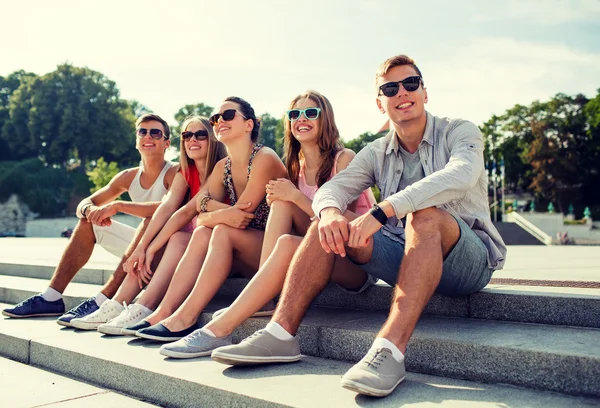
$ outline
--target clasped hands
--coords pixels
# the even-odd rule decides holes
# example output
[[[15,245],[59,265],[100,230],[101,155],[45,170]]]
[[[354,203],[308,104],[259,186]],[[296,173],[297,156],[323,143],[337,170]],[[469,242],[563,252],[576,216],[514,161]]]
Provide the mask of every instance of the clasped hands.
[[[346,247],[353,248],[366,248],[370,243],[371,237],[383,226],[368,212],[349,222],[343,215],[339,209],[331,207],[321,211],[321,218],[318,226],[320,243],[326,253],[334,253],[343,257],[346,257]]]

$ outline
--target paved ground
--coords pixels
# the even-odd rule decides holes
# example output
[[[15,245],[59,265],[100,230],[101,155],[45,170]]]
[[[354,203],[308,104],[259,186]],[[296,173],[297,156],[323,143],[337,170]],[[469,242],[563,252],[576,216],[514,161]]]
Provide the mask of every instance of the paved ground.
[[[24,407],[84,407],[88,408],[101,407],[125,407],[148,408],[156,406],[110,391],[106,390],[53,373],[4,358],[0,357],[0,386],[2,390],[0,402],[3,407],[19,408]]]
[[[600,282],[600,248],[592,246],[509,246],[506,264],[504,269],[494,273],[494,278],[507,278],[541,280],[559,280]],[[68,241],[64,238],[0,238],[0,263],[16,263],[46,265],[56,265]],[[87,267],[99,269],[112,269],[118,264],[118,259],[97,245]]]

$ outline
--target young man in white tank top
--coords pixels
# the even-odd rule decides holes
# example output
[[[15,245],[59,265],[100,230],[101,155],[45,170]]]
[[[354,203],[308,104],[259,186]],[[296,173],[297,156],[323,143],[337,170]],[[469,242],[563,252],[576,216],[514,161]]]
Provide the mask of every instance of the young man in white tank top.
[[[61,316],[57,321],[60,325],[71,326],[71,319],[81,318],[93,312],[114,295],[126,276],[122,266],[135,247],[151,217],[170,187],[178,168],[164,159],[165,150],[170,146],[170,130],[166,121],[154,114],[145,114],[136,121],[136,147],[141,156],[141,166],[121,171],[107,185],[81,201],[77,208],[76,214],[80,219],[46,290],[42,293],[29,298],[12,308],[5,309],[2,314],[11,317]],[[87,263],[93,251],[94,244],[98,244],[116,256],[122,259],[114,273],[99,293],[66,313],[62,295],[67,286],[80,269]],[[130,214],[144,219],[137,229],[115,221],[110,218],[117,213]],[[115,200],[126,191],[131,196],[132,202]]]

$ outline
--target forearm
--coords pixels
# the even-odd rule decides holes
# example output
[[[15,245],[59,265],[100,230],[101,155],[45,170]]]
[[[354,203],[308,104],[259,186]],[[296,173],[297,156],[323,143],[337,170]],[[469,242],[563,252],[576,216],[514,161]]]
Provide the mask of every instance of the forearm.
[[[152,217],[157,209],[161,203],[160,201],[152,202],[142,202],[144,203],[136,202],[116,201],[115,204],[117,212],[118,212],[135,216],[142,218],[148,218]]]
[[[228,206],[226,208],[209,212],[203,213],[199,213],[196,222],[196,226],[203,226],[207,227],[212,228],[219,224],[224,224],[226,217],[227,213],[225,210],[232,207]]]
[[[169,220],[171,216],[175,213],[177,209],[177,205],[175,203],[163,202],[158,208],[155,212],[143,236],[138,245],[140,248],[146,249],[152,241],[166,224]]]
[[[300,191],[296,198],[293,202],[295,204],[310,217],[313,217],[315,214],[313,210],[312,205],[313,201],[305,195],[302,193]]]
[[[158,249],[165,245],[173,234],[180,230],[188,223],[192,220],[196,213],[187,206],[184,206],[174,213],[151,242],[148,246],[152,245],[156,249]]]

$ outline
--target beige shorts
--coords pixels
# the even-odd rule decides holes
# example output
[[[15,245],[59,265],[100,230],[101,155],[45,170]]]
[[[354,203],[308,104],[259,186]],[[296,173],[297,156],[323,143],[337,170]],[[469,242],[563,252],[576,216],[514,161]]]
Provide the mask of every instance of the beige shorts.
[[[101,227],[96,225],[92,225],[96,240],[96,243],[112,254],[121,259],[134,238],[136,229],[128,225],[112,220],[112,225],[105,227]]]

